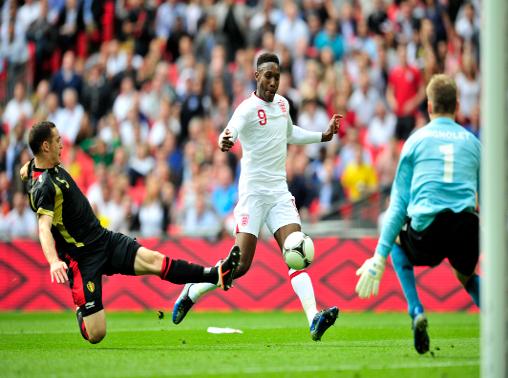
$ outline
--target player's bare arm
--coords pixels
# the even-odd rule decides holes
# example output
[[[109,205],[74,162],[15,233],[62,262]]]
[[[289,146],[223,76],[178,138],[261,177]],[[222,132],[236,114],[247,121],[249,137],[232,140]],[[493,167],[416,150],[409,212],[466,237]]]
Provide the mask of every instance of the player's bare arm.
[[[39,237],[43,252],[50,266],[50,270],[51,282],[64,283],[68,281],[67,270],[68,269],[67,264],[59,259],[55,246],[55,242],[51,230],[52,222],[53,218],[50,216],[45,214],[41,214],[38,221],[39,227]]]
[[[340,126],[340,120],[343,116],[339,114],[334,114],[330,120],[328,126],[327,130],[324,132],[322,134],[321,142],[326,142],[330,141],[335,133],[336,135]]]
[[[23,182],[27,181],[28,177],[28,169],[30,162],[30,161],[26,163],[21,167],[21,168],[19,172],[21,179]]]
[[[219,137],[218,144],[218,145],[221,150],[221,151],[226,152],[230,150],[233,147],[234,143],[231,138],[233,136],[231,132],[227,127]]]

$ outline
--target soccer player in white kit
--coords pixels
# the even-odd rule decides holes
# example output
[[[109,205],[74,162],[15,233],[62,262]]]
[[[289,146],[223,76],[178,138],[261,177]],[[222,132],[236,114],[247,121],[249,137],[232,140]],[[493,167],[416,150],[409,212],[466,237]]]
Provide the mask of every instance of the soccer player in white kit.
[[[240,264],[235,274],[235,278],[241,277],[248,271],[254,256],[259,233],[264,223],[273,234],[281,250],[287,236],[293,232],[301,230],[301,223],[294,199],[288,189],[286,173],[287,144],[306,144],[330,141],[337,132],[341,115],[333,115],[324,133],[308,131],[293,125],[289,112],[288,100],[276,93],[279,85],[280,70],[278,57],[271,53],[262,53],[257,60],[257,68],[255,75],[258,89],[238,106],[224,131],[220,135],[218,144],[222,151],[229,151],[237,140],[241,140],[243,155],[241,161],[241,172],[239,182],[239,200],[234,210],[236,242],[233,248],[239,248],[241,252]],[[305,270],[298,271],[290,269],[289,274],[293,288],[300,300],[308,320],[312,339],[318,342],[326,330],[335,322],[339,311],[337,307],[331,307],[318,312],[311,279]],[[179,324],[196,301],[207,292],[213,290],[216,286],[200,284],[187,284],[175,303],[173,311],[173,323]]]

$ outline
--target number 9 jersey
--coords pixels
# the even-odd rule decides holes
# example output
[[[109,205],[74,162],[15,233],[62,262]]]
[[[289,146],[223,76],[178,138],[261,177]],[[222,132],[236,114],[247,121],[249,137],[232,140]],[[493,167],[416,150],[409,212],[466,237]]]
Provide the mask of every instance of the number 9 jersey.
[[[292,121],[289,114],[289,104],[285,98],[276,94],[272,102],[267,102],[253,94],[242,102],[236,109],[226,128],[232,131],[233,141],[238,137],[242,146],[241,173],[239,183],[239,195],[250,193],[267,194],[288,191],[286,180],[286,163],[288,139],[292,134]]]
[[[479,139],[449,118],[436,118],[427,125],[413,133],[408,139],[403,147],[391,193],[390,205],[385,218],[377,249],[382,255],[387,256],[407,217],[411,218],[411,227],[417,231],[422,231],[430,225],[437,214],[447,210],[457,213],[466,210],[474,211],[476,204],[476,196],[479,186],[479,177],[481,154],[481,145]]]

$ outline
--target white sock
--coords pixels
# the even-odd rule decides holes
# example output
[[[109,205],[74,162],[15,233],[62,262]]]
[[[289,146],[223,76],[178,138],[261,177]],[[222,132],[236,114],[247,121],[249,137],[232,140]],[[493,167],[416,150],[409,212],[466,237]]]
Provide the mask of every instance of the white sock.
[[[288,273],[290,277],[293,289],[299,298],[307,318],[310,326],[313,319],[317,312],[316,302],[314,294],[313,286],[310,277],[306,271],[298,271],[290,269]]]
[[[196,303],[199,298],[205,294],[217,288],[218,286],[214,284],[208,283],[204,282],[206,283],[199,283],[191,285],[188,295],[193,302]]]

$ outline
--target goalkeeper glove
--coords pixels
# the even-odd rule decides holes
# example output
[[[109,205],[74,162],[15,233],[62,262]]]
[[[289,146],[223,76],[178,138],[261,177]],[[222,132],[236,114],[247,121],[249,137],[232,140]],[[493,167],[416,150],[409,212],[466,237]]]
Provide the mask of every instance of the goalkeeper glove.
[[[377,295],[379,290],[380,281],[385,270],[386,258],[376,252],[373,257],[366,260],[361,267],[357,270],[356,275],[360,277],[355,289],[360,298],[366,299],[373,295]]]

